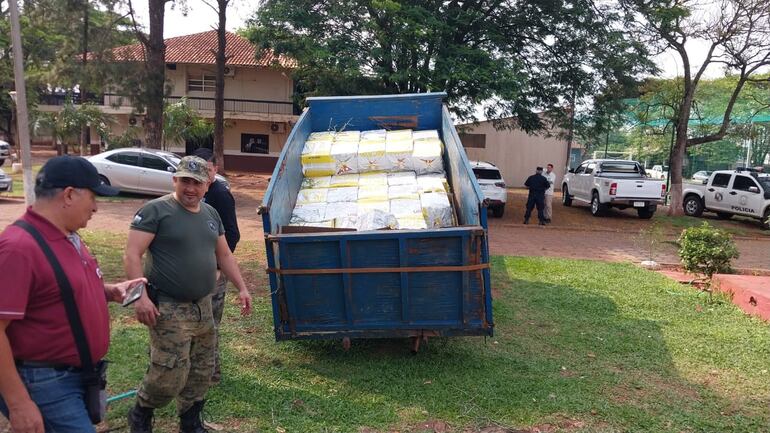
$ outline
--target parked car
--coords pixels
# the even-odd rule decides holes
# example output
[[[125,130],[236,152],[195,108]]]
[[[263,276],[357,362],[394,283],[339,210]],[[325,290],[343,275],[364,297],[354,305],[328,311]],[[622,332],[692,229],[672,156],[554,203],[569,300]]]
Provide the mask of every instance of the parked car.
[[[506,184],[499,169],[492,163],[480,161],[470,161],[470,164],[480,187],[485,197],[489,202],[489,207],[492,211],[494,216],[499,218],[503,216],[507,199],[507,195]]]
[[[741,215],[759,219],[763,229],[770,229],[770,177],[760,175],[755,172],[744,170],[722,170],[713,172],[704,185],[691,184],[683,189],[683,208],[686,215],[700,217],[704,211],[715,212],[719,218],[728,219],[735,215]]]
[[[8,192],[12,192],[13,188],[13,182],[12,178],[8,175],[1,169],[0,170],[0,191]]]
[[[712,172],[713,171],[707,171],[703,170],[705,171],[701,171],[695,172],[692,176],[692,180],[699,181],[707,181],[710,176]]]
[[[122,148],[104,152],[87,158],[94,164],[102,181],[124,192],[129,192],[153,195],[163,195],[173,191],[173,183],[172,178],[180,161],[180,157],[173,153],[159,150],[142,148]],[[217,179],[227,183],[224,177],[217,175]]]
[[[669,167],[664,165],[655,165],[647,172],[652,179],[667,179],[669,171]]]
[[[7,141],[0,140],[0,167],[4,164],[6,159],[10,158],[10,145]]]
[[[584,161],[575,169],[570,169],[563,181],[562,187],[563,205],[570,206],[574,200],[590,203],[591,213],[595,216],[601,216],[611,207],[622,209],[632,207],[637,210],[639,218],[648,219],[654,215],[658,205],[663,203],[666,192],[666,186],[664,182],[648,179],[642,166],[637,161],[621,160],[597,159]]]

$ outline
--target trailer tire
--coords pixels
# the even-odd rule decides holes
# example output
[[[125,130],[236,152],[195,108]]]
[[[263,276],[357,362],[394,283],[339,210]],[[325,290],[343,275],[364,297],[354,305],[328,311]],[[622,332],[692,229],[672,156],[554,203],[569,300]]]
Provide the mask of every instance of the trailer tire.
[[[702,199],[698,196],[694,194],[689,194],[691,195],[686,196],[683,202],[683,209],[685,214],[689,216],[695,217],[699,217],[703,214],[704,207]]]

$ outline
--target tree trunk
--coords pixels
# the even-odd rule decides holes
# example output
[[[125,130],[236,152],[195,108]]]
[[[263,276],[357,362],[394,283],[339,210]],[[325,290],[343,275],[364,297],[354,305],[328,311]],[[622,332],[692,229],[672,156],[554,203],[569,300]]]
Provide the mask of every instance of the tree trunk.
[[[227,5],[229,0],[218,0],[218,18],[219,18],[217,31],[218,37],[218,47],[216,55],[216,63],[215,104],[214,145],[214,153],[219,169],[219,173],[225,174],[224,147],[224,92],[225,80],[224,76],[226,59],[226,13]]]
[[[694,94],[694,87],[685,84],[685,93],[676,126],[676,137],[671,155],[671,159],[669,168],[670,192],[671,199],[668,216],[679,216],[684,215],[682,190],[683,182],[683,167],[686,154],[688,134],[688,125]]]
[[[165,45],[163,37],[165,6],[166,0],[149,0],[150,32],[148,42],[146,46],[147,54],[145,66],[146,76],[146,106],[145,125],[146,147],[161,149],[163,125],[163,114],[165,90]]]

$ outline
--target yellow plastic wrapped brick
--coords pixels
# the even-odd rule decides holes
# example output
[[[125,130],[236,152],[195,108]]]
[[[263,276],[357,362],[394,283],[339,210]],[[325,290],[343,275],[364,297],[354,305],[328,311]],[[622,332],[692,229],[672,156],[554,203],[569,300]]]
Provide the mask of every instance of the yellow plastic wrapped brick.
[[[358,201],[388,201],[388,185],[363,185],[358,187]]]
[[[313,204],[299,205],[294,207],[290,220],[290,225],[296,225],[299,223],[316,223],[328,220],[326,217],[327,203],[311,203]]]
[[[361,131],[340,131],[335,134],[334,139],[335,142],[353,142],[357,143],[360,141]]]
[[[334,174],[335,170],[335,166],[334,161],[331,155],[332,141],[311,141],[305,143],[301,157],[303,173],[305,177],[311,177],[328,176]]]
[[[416,176],[413,171],[406,171],[400,172],[388,173],[388,186],[403,185],[417,185]]]
[[[420,194],[421,205],[424,217],[428,228],[434,228],[449,227],[453,226],[453,214],[449,199],[447,194],[434,192]]]
[[[319,132],[314,132],[309,135],[307,141],[333,141],[336,134],[336,131],[321,131]]]
[[[387,131],[386,138],[387,141],[400,141],[404,140],[413,141],[412,133],[414,132],[410,129],[403,129],[401,130],[391,130]]]
[[[390,212],[390,203],[387,199],[379,201],[367,200],[363,200],[359,199],[357,203],[357,214],[361,215],[361,214],[372,211],[377,210],[384,212]]]
[[[408,199],[419,200],[419,192],[418,188],[416,184],[407,184],[405,185],[392,185],[388,187],[388,197],[390,200],[399,199]]]
[[[418,176],[422,174],[435,173],[444,173],[442,154],[442,150],[443,146],[440,140],[436,139],[415,140],[412,156],[412,163],[414,170]]]
[[[369,172],[360,174],[358,185],[361,186],[387,186],[388,173],[383,172]]]
[[[328,189],[327,203],[352,202],[356,202],[358,199],[358,187],[342,187],[338,188],[332,188]]]
[[[445,193],[449,192],[448,185],[446,178],[442,175],[433,174],[425,175],[417,176],[416,179],[419,193],[437,192],[441,192]]]
[[[412,155],[413,151],[413,142],[409,139],[405,139],[403,140],[392,140],[386,142],[386,157],[388,161],[388,171],[412,171],[413,159]]]
[[[330,154],[334,164],[335,175],[358,173],[358,141],[336,141],[332,144]]]
[[[358,156],[358,169],[360,173],[388,170],[388,162],[386,156],[386,144],[384,140],[363,140],[359,143]]]
[[[402,230],[422,230],[427,229],[427,225],[424,218],[422,214],[395,216],[398,224],[398,228]]]
[[[328,188],[321,188],[317,189],[302,189],[298,192],[296,205],[302,205],[314,203],[326,203],[329,190]]]
[[[412,137],[415,141],[419,140],[428,139],[438,139],[440,138],[437,130],[422,130],[418,131],[412,131]]]
[[[359,174],[344,174],[342,175],[337,175],[331,176],[330,181],[329,188],[351,187],[359,187]]]
[[[326,221],[314,222],[306,222],[302,221],[290,222],[289,226],[306,227],[312,227],[335,228],[334,220],[324,220]]]
[[[323,176],[319,177],[304,177],[301,185],[301,189],[310,189],[329,188],[330,186],[331,176]]]
[[[360,141],[369,140],[373,140],[382,141],[386,139],[387,134],[387,130],[383,129],[379,129],[377,130],[370,130],[361,132]]]
[[[358,212],[358,203],[355,201],[351,202],[341,202],[330,204],[326,207],[324,216],[328,219],[334,220],[345,217],[355,217]]]
[[[390,199],[390,212],[397,217],[404,216],[414,215],[416,214],[422,216],[422,201],[418,198],[416,199]]]

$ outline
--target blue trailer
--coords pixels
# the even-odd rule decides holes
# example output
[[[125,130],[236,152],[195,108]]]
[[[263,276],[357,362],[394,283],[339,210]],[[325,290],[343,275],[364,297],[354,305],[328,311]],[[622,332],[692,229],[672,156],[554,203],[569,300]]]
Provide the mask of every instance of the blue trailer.
[[[487,220],[487,207],[447,109],[443,104],[444,93],[308,98],[308,106],[294,126],[282,151],[259,211],[263,220],[276,340],[305,339],[342,339],[347,348],[351,338],[412,337],[415,352],[421,340],[433,336],[477,336],[493,334],[492,303],[490,284]],[[289,222],[303,176],[300,159],[304,143],[311,132],[339,129],[343,127],[347,130],[395,129],[438,130],[445,145],[444,161],[459,223],[457,227],[425,230],[335,231],[328,232],[290,233],[283,229]]]

